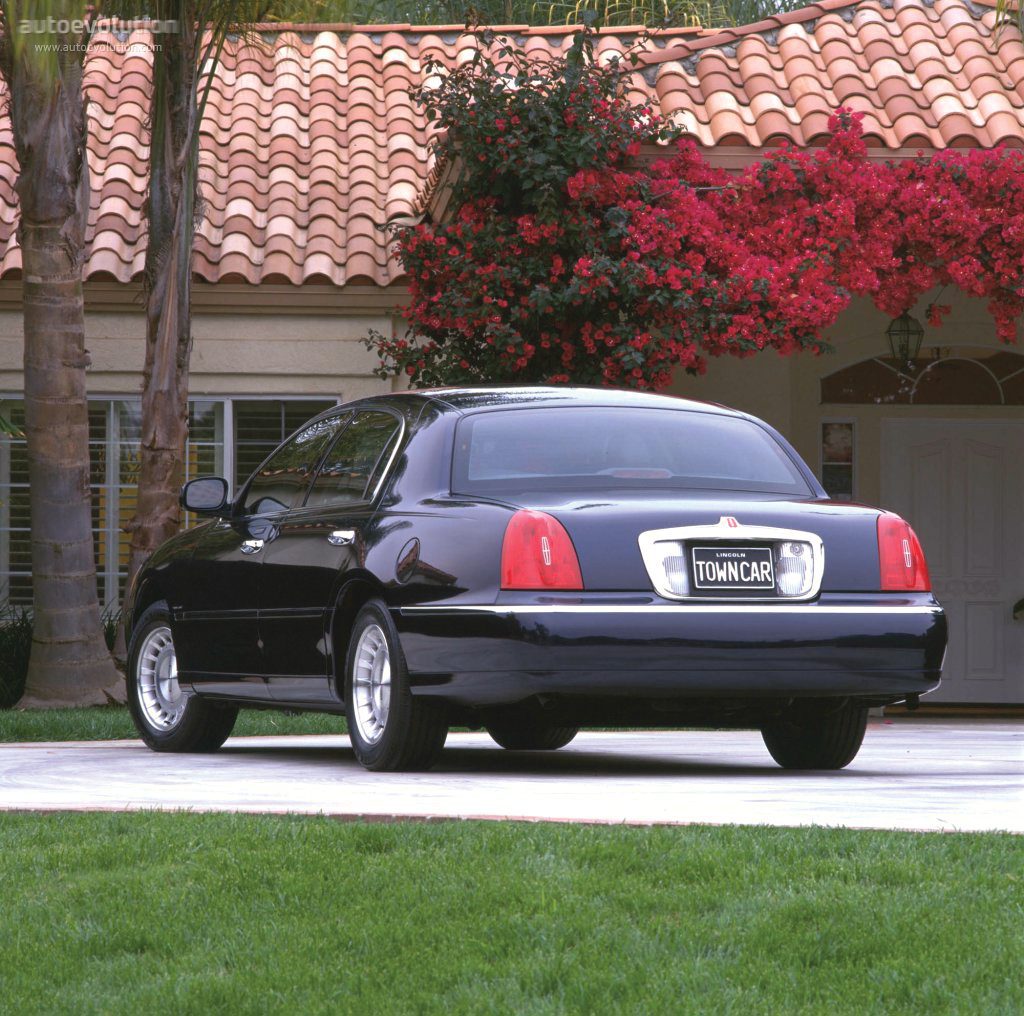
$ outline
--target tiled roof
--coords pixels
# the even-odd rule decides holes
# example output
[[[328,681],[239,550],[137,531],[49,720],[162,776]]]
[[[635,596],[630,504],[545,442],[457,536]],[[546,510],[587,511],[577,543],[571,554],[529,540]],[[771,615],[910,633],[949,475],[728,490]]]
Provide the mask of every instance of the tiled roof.
[[[227,46],[214,86],[202,137],[201,167],[205,212],[196,243],[195,273],[203,281],[390,284],[401,279],[380,226],[391,217],[416,213],[432,170],[426,123],[407,91],[423,80],[431,58],[452,66],[469,57],[475,40],[459,27],[278,26]],[[711,32],[685,28],[661,35],[633,83],[637,97],[653,97],[703,145],[766,145],[785,138],[806,145],[821,139],[829,112],[844,104],[864,111],[867,134],[885,148],[1024,143],[1024,46],[1015,28],[993,39],[993,11],[958,0],[823,0],[807,8],[735,30]],[[87,64],[92,184],[90,276],[127,281],[141,277],[146,241],[141,212],[145,189],[150,58],[148,33],[107,30],[94,38]],[[0,276],[19,273],[13,185],[16,171],[9,121],[0,119]],[[499,30],[533,53],[550,54],[568,48],[572,29],[507,26]],[[614,50],[634,29],[601,36],[599,51]]]
[[[707,35],[650,55],[655,87],[663,112],[676,115],[700,143],[708,146],[734,143],[762,146],[784,138],[801,145],[817,143],[826,133],[829,114],[842,104],[866,113],[863,125],[869,142],[887,148],[1024,145],[1024,49],[1018,29],[1007,28],[994,35],[995,10],[961,0],[821,0],[813,5],[748,26]]]

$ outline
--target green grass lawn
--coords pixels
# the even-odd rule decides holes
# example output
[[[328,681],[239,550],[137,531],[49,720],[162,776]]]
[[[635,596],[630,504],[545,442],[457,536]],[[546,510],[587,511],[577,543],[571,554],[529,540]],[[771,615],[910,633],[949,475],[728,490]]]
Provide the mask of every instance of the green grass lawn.
[[[645,828],[473,823],[345,823],[315,818],[142,814],[0,815],[0,1008],[10,1013],[473,1013],[805,1013],[1010,1014],[1024,1011],[1024,840],[1013,836],[735,828]]]
[[[0,743],[15,742],[108,740],[138,737],[126,708],[122,707],[43,710],[0,710]],[[292,716],[277,712],[242,710],[232,736],[303,734],[333,734],[346,732],[344,717],[321,714],[303,714]]]

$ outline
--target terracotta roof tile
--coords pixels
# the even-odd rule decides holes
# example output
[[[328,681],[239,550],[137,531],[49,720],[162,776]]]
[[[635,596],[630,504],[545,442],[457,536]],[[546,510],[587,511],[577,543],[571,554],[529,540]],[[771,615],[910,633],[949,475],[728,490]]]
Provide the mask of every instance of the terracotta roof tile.
[[[758,145],[779,134],[778,106],[762,101],[766,74],[778,74],[774,84],[788,115],[790,140],[804,144],[819,142],[827,127],[827,113],[839,103],[866,112],[865,130],[886,147],[899,148],[907,144],[992,146],[1013,137],[1024,138],[1024,49],[1019,32],[1007,28],[994,43],[991,12],[968,7],[963,0],[826,0],[751,26],[705,34],[644,57],[659,78],[671,76],[672,111],[691,115],[715,137],[732,128],[737,106],[746,123],[753,123]],[[734,102],[720,106],[709,101],[708,82],[721,89],[731,76]],[[715,125],[717,109],[726,109],[722,126]],[[713,61],[713,80],[701,65]],[[706,144],[702,129],[693,135]],[[750,45],[757,38],[758,56]],[[667,96],[659,86],[663,107]]]
[[[391,216],[415,214],[438,169],[427,144],[434,131],[407,93],[426,79],[432,59],[452,67],[471,58],[475,41],[459,26],[277,26],[259,26],[256,42],[229,44],[214,83],[200,144],[203,215],[195,245],[195,274],[206,281],[371,283],[384,286],[400,278],[383,224]],[[678,29],[662,34],[644,57],[645,73],[629,79],[630,96],[651,97],[703,146],[820,143],[833,108],[844,103],[864,112],[869,143],[883,147],[1024,144],[1024,50],[1019,33],[1009,29],[993,40],[993,11],[953,0],[824,0],[804,8],[729,31]],[[142,213],[146,180],[151,56],[145,30],[117,35],[108,27],[97,32],[86,64],[92,174],[90,275],[127,280],[142,275],[146,238]],[[0,276],[21,273],[16,239],[15,163],[9,121],[0,116]],[[508,26],[499,30],[537,58],[565,52],[573,29]],[[602,31],[596,47],[603,60],[622,50],[641,30]]]

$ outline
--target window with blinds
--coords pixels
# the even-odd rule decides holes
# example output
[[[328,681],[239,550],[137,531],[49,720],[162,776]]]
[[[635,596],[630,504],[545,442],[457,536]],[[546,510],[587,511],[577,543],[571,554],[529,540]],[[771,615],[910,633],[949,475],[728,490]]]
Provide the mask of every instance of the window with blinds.
[[[92,495],[92,521],[100,602],[107,608],[116,608],[123,596],[130,538],[121,529],[135,513],[142,409],[138,399],[98,399],[89,401],[90,488]],[[251,400],[197,399],[190,402],[185,479],[212,474],[233,477],[236,491],[268,454],[288,435],[313,415],[336,403],[332,400]],[[32,598],[28,467],[24,438],[0,438],[0,604],[30,606]],[[0,402],[0,413],[20,428],[25,418],[20,401]],[[184,521],[186,527],[201,521],[189,514]],[[233,417],[233,440],[224,441]]]

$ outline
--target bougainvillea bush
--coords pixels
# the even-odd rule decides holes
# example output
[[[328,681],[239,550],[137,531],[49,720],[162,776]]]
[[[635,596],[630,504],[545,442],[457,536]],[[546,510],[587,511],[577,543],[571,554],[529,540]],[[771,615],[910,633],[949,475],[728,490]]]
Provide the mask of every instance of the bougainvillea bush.
[[[453,219],[400,230],[395,249],[411,285],[405,338],[372,337],[383,376],[404,371],[415,385],[490,382],[569,382],[660,389],[678,368],[700,373],[708,355],[750,356],[763,349],[822,351],[824,331],[856,295],[866,295],[893,317],[912,307],[921,295],[947,284],[987,299],[1002,339],[1013,340],[1024,303],[1024,154],[1017,151],[949,151],[932,159],[890,164],[868,160],[858,114],[839,109],[830,122],[831,138],[820,151],[780,147],[736,177],[715,169],[648,106],[629,102],[625,85],[638,54],[628,50],[618,62],[595,61],[592,32],[583,31],[563,58],[530,62],[516,47],[487,38],[473,60],[438,77],[417,93],[429,117],[441,128],[440,155],[462,168],[452,194]],[[669,142],[671,155],[645,164],[636,163],[643,144]],[[936,324],[948,308],[932,303],[928,318]]]

